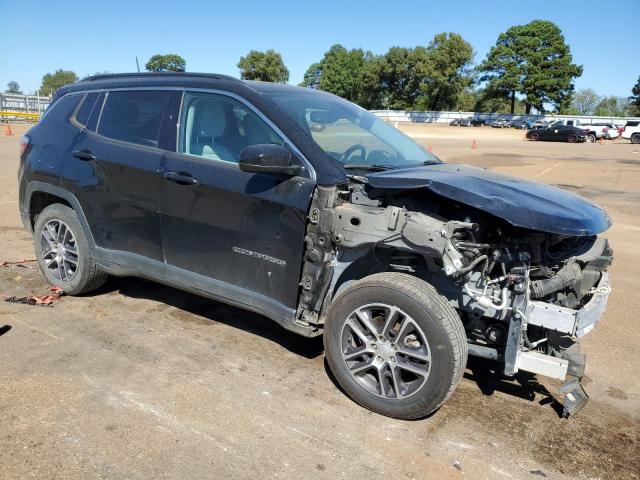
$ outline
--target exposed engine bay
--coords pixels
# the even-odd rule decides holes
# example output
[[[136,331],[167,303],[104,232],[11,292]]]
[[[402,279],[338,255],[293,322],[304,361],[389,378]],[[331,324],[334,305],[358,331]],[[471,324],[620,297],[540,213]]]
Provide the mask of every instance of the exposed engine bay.
[[[318,188],[312,202],[308,223],[298,316],[298,322],[321,330],[324,315],[332,299],[355,280],[377,272],[398,271],[417,276],[434,286],[458,312],[466,330],[470,354],[502,362],[506,376],[522,370],[564,380],[567,374],[575,377],[578,381],[566,384],[565,415],[574,414],[585,404],[588,397],[578,382],[584,373],[585,357],[579,350],[579,339],[593,328],[603,313],[610,290],[607,268],[612,262],[613,254],[606,239],[594,235],[574,236],[522,228],[492,214],[423,189],[371,189],[366,177],[352,177],[348,185]]]

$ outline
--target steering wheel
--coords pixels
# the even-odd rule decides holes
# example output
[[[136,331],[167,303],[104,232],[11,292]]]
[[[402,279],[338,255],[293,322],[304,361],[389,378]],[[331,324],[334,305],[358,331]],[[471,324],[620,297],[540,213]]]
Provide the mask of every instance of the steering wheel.
[[[360,144],[355,144],[347,149],[343,154],[339,160],[343,163],[347,163],[347,160],[352,156],[355,151],[359,150],[360,152],[360,156],[364,159],[366,158],[367,152],[366,148],[364,145]]]

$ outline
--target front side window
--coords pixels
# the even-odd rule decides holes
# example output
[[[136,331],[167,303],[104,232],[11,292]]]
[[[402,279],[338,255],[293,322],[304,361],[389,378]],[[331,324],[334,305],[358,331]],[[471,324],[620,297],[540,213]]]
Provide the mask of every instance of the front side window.
[[[154,147],[159,147],[159,138],[164,115],[170,101],[170,92],[166,91],[111,91],[107,94],[100,118],[97,133],[113,139]]]
[[[257,115],[241,103],[231,98],[222,95],[193,93],[186,92],[184,98],[180,123],[181,127],[179,145],[179,152],[202,157],[207,159],[238,163],[241,150],[248,146],[260,144],[275,144],[284,145],[282,139]]]
[[[424,164],[441,163],[438,159],[398,130],[390,126],[371,113],[345,100],[316,92],[292,93],[278,93],[268,94],[268,97],[292,120],[327,154],[343,164],[345,168],[398,168]]]

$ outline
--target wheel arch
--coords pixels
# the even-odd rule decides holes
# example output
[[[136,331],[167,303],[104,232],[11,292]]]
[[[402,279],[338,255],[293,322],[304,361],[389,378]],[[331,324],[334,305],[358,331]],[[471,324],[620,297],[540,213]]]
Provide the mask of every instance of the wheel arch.
[[[41,213],[47,206],[58,203],[62,204],[74,210],[86,234],[89,244],[92,249],[95,247],[93,236],[80,203],[73,193],[60,187],[43,182],[37,181],[32,181],[27,184],[23,205],[27,208],[24,213],[28,216],[31,230],[33,229],[37,215]]]

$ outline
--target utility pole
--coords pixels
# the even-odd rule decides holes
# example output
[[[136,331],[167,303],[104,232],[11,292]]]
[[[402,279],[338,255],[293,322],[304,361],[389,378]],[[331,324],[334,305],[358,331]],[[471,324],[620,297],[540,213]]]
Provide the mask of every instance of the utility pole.
[[[137,70],[138,73],[140,73],[140,69],[137,55],[135,58],[136,62]]]

